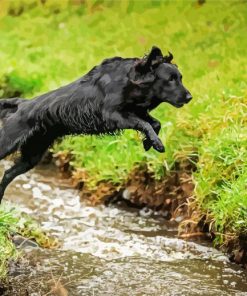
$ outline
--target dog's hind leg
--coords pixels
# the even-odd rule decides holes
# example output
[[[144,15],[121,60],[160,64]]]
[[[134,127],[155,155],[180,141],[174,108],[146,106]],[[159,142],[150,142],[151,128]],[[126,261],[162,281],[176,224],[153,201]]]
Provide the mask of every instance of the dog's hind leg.
[[[21,142],[24,142],[25,137],[27,136],[29,132],[26,126],[22,126],[17,120],[13,119],[14,120],[9,120],[8,124],[5,125],[0,131],[0,160],[4,158],[10,154],[16,151],[20,145]]]
[[[51,143],[47,141],[41,142],[40,138],[38,142],[34,142],[36,137],[33,137],[21,148],[21,156],[17,163],[5,172],[1,182],[0,185],[0,204],[3,197],[6,188],[13,179],[19,175],[24,173],[28,171],[34,167],[41,159],[43,155],[48,148],[50,144]]]
[[[20,159],[16,164],[9,169],[5,171],[4,175],[0,184],[0,204],[2,199],[6,188],[13,179],[17,176],[26,172],[32,168],[33,167],[31,162],[24,161],[23,159]]]
[[[2,137],[1,134],[1,130],[0,133],[0,160],[4,159],[7,156],[11,154],[17,150],[18,144],[19,143],[12,143],[7,140],[5,142],[5,137]]]

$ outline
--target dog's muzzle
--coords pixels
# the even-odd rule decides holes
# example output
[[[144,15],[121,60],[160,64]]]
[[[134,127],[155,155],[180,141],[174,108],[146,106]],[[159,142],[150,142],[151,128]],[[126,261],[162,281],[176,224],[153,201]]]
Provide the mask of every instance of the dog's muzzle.
[[[189,92],[186,96],[185,101],[185,103],[189,103],[192,99],[192,96]]]

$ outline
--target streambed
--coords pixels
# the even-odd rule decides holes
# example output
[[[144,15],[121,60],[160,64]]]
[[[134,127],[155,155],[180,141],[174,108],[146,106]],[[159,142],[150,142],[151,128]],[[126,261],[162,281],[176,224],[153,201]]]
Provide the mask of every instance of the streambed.
[[[141,211],[114,206],[107,207],[103,205],[93,207],[81,202],[77,191],[69,188],[57,176],[56,170],[50,166],[43,166],[25,175],[20,176],[7,190],[5,197],[19,205],[23,211],[30,214],[40,222],[43,228],[59,239],[60,245],[58,249],[54,250],[43,249],[33,246],[24,247],[24,258],[20,264],[12,266],[10,270],[10,287],[3,295],[30,295],[34,296],[53,295],[86,295],[120,295],[158,295],[189,295],[247,295],[247,273],[238,266],[229,262],[226,256],[206,243],[184,241],[176,237],[176,226],[161,218],[157,219],[148,216]],[[1,168],[10,166],[8,162],[3,162]]]

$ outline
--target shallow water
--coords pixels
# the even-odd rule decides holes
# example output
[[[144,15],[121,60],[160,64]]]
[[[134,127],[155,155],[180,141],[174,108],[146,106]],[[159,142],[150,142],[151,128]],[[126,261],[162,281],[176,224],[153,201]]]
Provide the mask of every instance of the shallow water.
[[[42,227],[58,238],[61,244],[58,250],[46,250],[38,248],[24,248],[25,259],[20,265],[11,267],[10,279],[11,287],[4,295],[30,295],[34,296],[47,295],[122,295],[190,295],[247,295],[247,289],[246,272],[236,265],[229,262],[225,255],[204,243],[189,242],[176,238],[175,225],[170,224],[160,218],[156,219],[144,216],[141,211],[128,210],[121,208],[100,206],[94,207],[88,206],[80,201],[77,191],[70,189],[58,179],[56,171],[51,166],[46,166],[19,177],[7,190],[5,197],[21,206],[22,210],[33,215],[41,222]],[[4,161],[3,165],[7,167],[10,163]]]

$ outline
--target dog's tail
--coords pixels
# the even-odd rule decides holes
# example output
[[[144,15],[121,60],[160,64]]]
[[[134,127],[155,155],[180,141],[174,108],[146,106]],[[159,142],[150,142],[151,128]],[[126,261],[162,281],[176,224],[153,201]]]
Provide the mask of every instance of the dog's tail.
[[[0,120],[1,124],[0,129],[0,160],[10,154],[17,150],[25,141],[28,136],[31,132],[28,123],[17,115],[19,107],[24,103],[29,101],[24,99],[18,98],[13,98],[9,99],[0,99]]]
[[[0,119],[2,122],[6,122],[5,121],[8,117],[10,115],[18,110],[19,105],[26,101],[25,99],[19,98],[11,98],[9,99],[0,99]]]
[[[27,100],[19,98],[11,98],[9,99],[0,99],[0,160],[6,156],[10,154],[15,151],[18,145],[19,138],[22,137],[23,131],[23,127],[16,123],[8,125],[6,123],[9,117],[18,110],[19,107],[22,103],[27,101]]]

